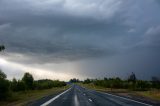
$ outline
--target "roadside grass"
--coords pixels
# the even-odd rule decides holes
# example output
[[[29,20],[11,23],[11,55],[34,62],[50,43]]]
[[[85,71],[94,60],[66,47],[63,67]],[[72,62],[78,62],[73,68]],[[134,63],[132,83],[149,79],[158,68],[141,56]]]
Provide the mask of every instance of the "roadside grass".
[[[118,93],[122,93],[129,92],[129,90],[127,89],[115,89],[111,88],[113,89],[109,88],[106,88],[98,86],[96,86],[93,84],[92,83],[88,84],[82,84],[82,83],[78,85],[85,87],[89,89],[93,89],[99,91],[107,92]]]
[[[71,86],[67,86],[63,87],[58,87],[49,89],[41,90],[34,90],[19,92],[13,92],[11,96],[11,98],[10,96],[7,100],[3,101],[0,101],[0,105],[3,106],[24,106],[29,102],[34,101],[41,98],[45,96],[47,96],[51,94],[55,94],[63,91],[69,88]]]
[[[149,97],[148,98],[160,101],[160,90],[154,90],[156,89],[148,91],[135,92],[138,94],[145,97]]]
[[[140,96],[151,99],[151,100],[155,100],[160,101],[160,90],[153,89],[148,91],[132,91],[128,89],[115,89],[107,88],[96,86],[95,85],[91,83],[92,84],[85,84],[79,83],[78,85],[85,87],[89,89],[91,89],[99,91],[113,93],[124,96],[133,96],[131,95],[136,96]]]

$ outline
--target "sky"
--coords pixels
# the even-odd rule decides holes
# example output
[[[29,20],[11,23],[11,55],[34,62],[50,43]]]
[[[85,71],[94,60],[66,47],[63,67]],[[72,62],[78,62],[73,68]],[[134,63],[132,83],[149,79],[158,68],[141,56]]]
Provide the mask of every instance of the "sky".
[[[0,53],[0,69],[7,74],[8,79],[12,79],[14,77],[18,79],[22,78],[23,74],[27,72],[31,73],[35,79],[41,79],[43,78],[64,80],[66,81],[74,77],[82,80],[86,78],[120,77],[126,79],[133,72],[135,73],[138,79],[151,79],[152,76],[160,77],[160,9],[160,0],[0,0],[0,44],[6,45],[6,50]]]

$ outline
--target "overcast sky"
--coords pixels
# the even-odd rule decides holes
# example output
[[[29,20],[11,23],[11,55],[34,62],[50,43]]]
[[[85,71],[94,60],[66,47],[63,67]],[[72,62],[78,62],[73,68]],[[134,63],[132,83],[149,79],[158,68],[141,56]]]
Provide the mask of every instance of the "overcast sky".
[[[153,76],[160,76],[160,0],[0,0],[0,44],[4,44],[6,46],[6,50],[0,53],[0,67],[7,75],[9,79],[15,78],[21,78],[25,71],[32,73],[35,79],[48,78],[52,79],[67,80],[74,77],[81,79],[87,78],[87,77],[91,78],[114,77],[118,76],[126,79],[131,72],[135,72],[135,73],[139,79],[149,79]]]

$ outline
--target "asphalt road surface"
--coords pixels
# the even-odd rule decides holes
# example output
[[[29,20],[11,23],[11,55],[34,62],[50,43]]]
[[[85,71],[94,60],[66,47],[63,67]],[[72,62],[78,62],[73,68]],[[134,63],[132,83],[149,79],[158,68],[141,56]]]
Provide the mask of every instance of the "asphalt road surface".
[[[118,96],[106,93],[99,92],[92,90],[86,89],[76,85],[73,85],[71,88],[61,93],[56,95],[52,95],[48,97],[41,99],[29,105],[30,106],[153,106],[148,104],[136,101],[131,99],[125,98]]]

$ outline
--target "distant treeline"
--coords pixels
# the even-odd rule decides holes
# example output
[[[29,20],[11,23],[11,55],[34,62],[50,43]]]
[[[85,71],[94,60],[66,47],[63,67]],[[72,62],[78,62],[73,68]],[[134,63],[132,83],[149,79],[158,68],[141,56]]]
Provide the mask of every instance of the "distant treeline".
[[[14,78],[13,79],[12,81],[8,80],[7,81],[7,77],[5,73],[0,70],[0,100],[7,98],[5,97],[11,96],[12,92],[24,91],[31,90],[37,90],[48,89],[54,87],[61,87],[66,86],[66,83],[64,81],[54,80],[45,79],[39,80],[34,80],[33,76],[29,73],[25,73],[21,80],[18,80]]]
[[[87,79],[83,81],[78,81],[80,80],[75,78],[70,80],[70,82],[75,82],[73,83],[80,82],[81,82],[85,84],[89,84],[91,83],[95,85],[96,86],[98,86],[107,88],[124,89],[135,90],[140,91],[144,91],[152,89],[160,89],[160,79],[156,77],[152,77],[152,80],[151,81],[139,80],[137,79],[135,74],[133,73],[127,78],[129,79],[123,80],[122,79],[118,77],[114,78],[110,78],[96,79],[91,79],[87,78]]]

